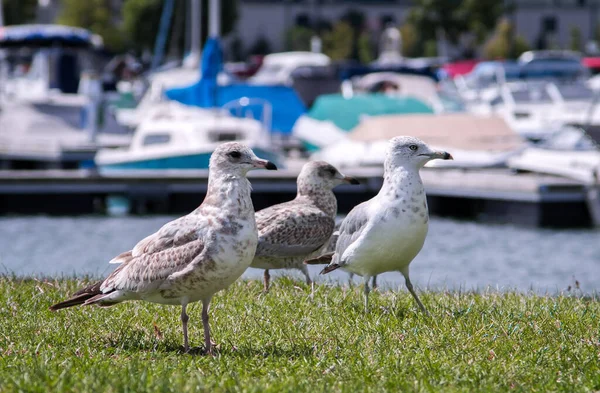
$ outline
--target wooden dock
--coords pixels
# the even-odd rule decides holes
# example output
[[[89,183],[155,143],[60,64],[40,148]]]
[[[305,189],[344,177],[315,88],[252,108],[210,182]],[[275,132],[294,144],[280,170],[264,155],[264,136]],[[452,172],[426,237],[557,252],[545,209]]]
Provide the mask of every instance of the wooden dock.
[[[122,202],[130,214],[180,214],[191,211],[201,202],[206,191],[208,171],[204,170],[170,171],[125,171],[102,175],[89,170],[0,171],[0,214],[38,214],[61,215],[84,214],[106,214],[114,200]],[[487,222],[505,222],[530,226],[583,227],[591,225],[591,214],[588,208],[586,188],[574,181],[557,177],[534,174],[514,174],[505,169],[469,170],[425,168],[422,172],[432,215],[471,219]],[[254,171],[250,173],[255,208],[260,209],[273,204],[292,199],[295,195],[297,171],[281,170],[277,171]],[[346,213],[355,205],[374,196],[382,185],[382,168],[362,168],[343,172],[358,179],[362,183],[357,186],[344,185],[336,188],[340,214]]]

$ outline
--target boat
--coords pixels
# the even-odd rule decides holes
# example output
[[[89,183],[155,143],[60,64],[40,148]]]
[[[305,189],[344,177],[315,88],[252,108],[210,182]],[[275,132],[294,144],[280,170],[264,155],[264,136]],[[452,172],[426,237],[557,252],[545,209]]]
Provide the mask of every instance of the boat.
[[[224,142],[237,141],[246,144],[254,150],[256,154],[273,162],[279,167],[284,167],[285,163],[282,156],[273,150],[268,127],[268,118],[262,122],[250,117],[236,117],[228,110],[235,106],[231,105],[226,109],[204,110],[200,108],[191,107],[173,102],[150,109],[146,119],[138,125],[128,148],[102,149],[95,155],[95,163],[99,172],[105,174],[116,171],[127,170],[207,169],[210,157],[215,148]],[[247,105],[251,102],[241,103]]]
[[[280,85],[291,86],[293,82],[292,77],[292,73],[297,69],[301,67],[314,66],[329,66],[332,60],[325,54],[319,53],[300,51],[275,53],[267,55],[263,58],[262,64],[258,70],[254,75],[247,79],[248,83],[254,85]]]
[[[100,119],[105,120],[101,108],[102,96],[101,83],[94,68],[96,52],[102,45],[101,38],[84,29],[58,25],[33,25],[7,26],[0,28],[0,138],[0,165],[5,168],[20,169],[49,168],[74,168],[90,166],[97,148],[121,146],[129,143],[130,136],[109,122],[100,123]]]
[[[479,116],[467,113],[447,113],[445,114],[418,114],[390,115],[367,118],[347,134],[345,138],[314,153],[310,158],[326,160],[339,167],[355,167],[382,166],[389,138],[400,135],[412,135],[423,140],[435,148],[452,152],[454,159],[443,163],[428,162],[427,167],[449,167],[470,169],[479,168],[493,168],[506,167],[507,160],[511,157],[517,155],[527,147],[527,143],[510,129],[504,120],[497,116]]]
[[[600,133],[596,133],[594,138],[581,127],[571,126],[566,126],[543,143],[528,147],[519,155],[510,158],[507,163],[508,167],[517,171],[536,172],[564,177],[576,180],[586,185],[600,185],[600,150],[599,146],[600,138]]]
[[[335,143],[341,142],[351,130],[355,128],[364,119],[386,115],[418,113],[434,113],[433,109],[424,102],[416,98],[408,96],[404,97],[391,97],[382,93],[370,93],[366,94],[357,94],[347,98],[342,94],[329,94],[318,97],[311,109],[297,120],[292,131],[294,137],[302,142],[306,150],[315,151]]]

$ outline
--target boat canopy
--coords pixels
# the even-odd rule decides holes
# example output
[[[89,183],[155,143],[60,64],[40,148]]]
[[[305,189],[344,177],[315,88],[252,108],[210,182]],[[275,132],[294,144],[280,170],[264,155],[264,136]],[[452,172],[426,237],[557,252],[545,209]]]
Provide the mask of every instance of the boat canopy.
[[[209,38],[202,53],[201,72],[202,78],[191,86],[170,89],[165,92],[167,98],[188,105],[209,108],[221,107],[232,102],[245,99],[266,101],[270,105],[271,131],[284,134],[291,133],[294,124],[299,117],[306,112],[306,107],[293,89],[285,86],[268,86],[241,84],[233,84],[221,86],[217,82],[217,75],[222,69],[222,53],[219,40],[215,38]],[[255,115],[264,116],[264,113],[260,113]]]
[[[430,114],[434,113],[433,109],[422,101],[412,97],[390,97],[384,94],[374,93],[376,94],[359,94],[347,99],[340,94],[333,94],[323,95],[318,98],[309,112],[308,116],[314,119],[324,121],[332,121],[338,128],[348,131],[352,129],[360,123],[363,117],[371,116],[408,114],[413,113]]]
[[[81,28],[52,24],[30,24],[28,25],[20,25],[0,27],[0,48],[27,46],[40,47],[49,47],[57,45],[61,46],[78,47],[98,47],[102,46],[102,38],[93,34],[88,30]]]

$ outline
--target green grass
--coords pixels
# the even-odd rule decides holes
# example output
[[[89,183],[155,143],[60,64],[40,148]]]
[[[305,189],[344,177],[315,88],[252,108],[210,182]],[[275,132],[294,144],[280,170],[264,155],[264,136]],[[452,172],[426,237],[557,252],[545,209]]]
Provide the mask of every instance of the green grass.
[[[361,288],[317,286],[314,299],[310,300],[308,287],[283,278],[274,280],[270,293],[264,295],[259,281],[241,281],[214,297],[211,309],[212,334],[218,345],[215,357],[181,354],[182,338],[178,308],[139,302],[123,304],[111,308],[83,307],[51,312],[48,305],[64,298],[85,283],[77,280],[41,281],[0,277],[0,392],[37,392],[60,391],[94,392],[231,391],[247,392],[350,391],[522,391],[535,392],[600,390],[600,307],[597,299],[569,294],[555,297],[506,293],[421,292],[421,298],[432,314],[431,319],[422,315],[407,292],[373,292],[370,299],[371,313],[363,314]],[[199,303],[189,306],[191,344],[197,348],[203,343]]]

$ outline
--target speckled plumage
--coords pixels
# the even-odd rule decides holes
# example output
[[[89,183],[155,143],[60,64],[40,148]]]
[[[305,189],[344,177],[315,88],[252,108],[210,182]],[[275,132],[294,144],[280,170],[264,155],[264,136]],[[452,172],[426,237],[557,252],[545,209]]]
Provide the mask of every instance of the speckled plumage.
[[[184,347],[188,350],[186,306],[189,302],[203,301],[203,319],[207,352],[211,349],[208,321],[208,306],[213,295],[233,283],[250,265],[258,242],[254,211],[250,195],[251,187],[246,177],[247,171],[256,167],[275,168],[272,164],[257,158],[249,148],[239,143],[227,143],[218,147],[211,157],[209,175],[208,192],[203,202],[194,212],[166,224],[155,233],[142,240],[130,251],[124,252],[109,262],[121,264],[106,279],[74,294],[73,298],[53,306],[54,310],[78,304],[108,306],[127,300],[144,300],[162,304],[181,305],[184,330]]]
[[[358,184],[356,180],[343,175],[334,167],[324,161],[316,161],[305,164],[297,180],[297,195],[294,200],[269,207],[256,213],[256,217],[259,241],[254,259],[251,265],[252,267],[265,269],[265,290],[268,290],[269,269],[298,269],[305,275],[307,283],[311,283],[307,268],[302,261],[311,256],[318,255],[328,242],[335,226],[335,217],[337,213],[337,201],[332,189],[343,182]]]
[[[346,216],[341,225],[330,264],[323,269],[322,275],[341,267],[348,272],[363,276],[365,281],[365,309],[368,309],[369,278],[388,271],[399,271],[404,275],[407,287],[422,310],[427,312],[413,289],[409,276],[409,265],[422,248],[428,231],[428,214],[426,197],[419,171],[429,160],[437,158],[452,159],[448,153],[434,151],[416,137],[395,137],[390,140],[384,166],[384,180],[382,188],[374,198],[358,205]]]

